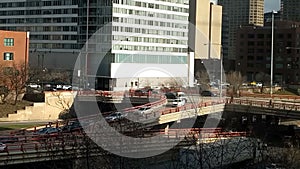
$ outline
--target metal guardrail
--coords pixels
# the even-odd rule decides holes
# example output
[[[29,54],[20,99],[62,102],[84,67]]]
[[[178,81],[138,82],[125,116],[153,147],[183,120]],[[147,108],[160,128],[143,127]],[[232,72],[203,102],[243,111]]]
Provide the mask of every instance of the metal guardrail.
[[[63,150],[66,148],[74,148],[79,147],[84,143],[86,135],[80,131],[75,133],[59,133],[48,135],[33,135],[7,136],[6,137],[12,138],[16,138],[20,141],[12,143],[6,143],[7,147],[5,151],[0,152],[0,160],[5,154],[8,155],[14,153],[19,153],[21,152],[26,154],[28,152],[36,151],[36,152],[48,150],[48,151],[57,150]],[[190,137],[197,138],[216,138],[221,136],[224,137],[236,137],[247,136],[247,132],[222,132],[220,128],[187,128],[183,129],[169,129],[155,130],[145,131],[144,135],[154,136],[159,136],[164,138],[173,139],[177,139]],[[112,140],[117,139],[113,135],[112,138],[107,138]],[[159,140],[164,140],[162,139],[156,139]],[[102,135],[98,133],[100,136]]]
[[[227,99],[226,102],[228,104],[242,105],[246,105],[258,107],[265,108],[276,109],[285,110],[300,111],[300,103],[292,102],[275,102],[271,100],[269,101],[256,100],[242,99],[238,99],[234,98],[236,99]]]
[[[162,96],[158,94],[154,94],[150,92],[144,93],[142,94],[133,92],[123,91],[111,91],[93,90],[79,90],[77,92],[79,96],[94,96],[111,97],[146,97],[159,98]]]
[[[300,99],[300,96],[294,95],[285,95],[273,94],[272,97],[274,99],[280,99],[295,100]],[[242,96],[245,97],[261,98],[271,98],[270,94],[257,94],[243,93]]]

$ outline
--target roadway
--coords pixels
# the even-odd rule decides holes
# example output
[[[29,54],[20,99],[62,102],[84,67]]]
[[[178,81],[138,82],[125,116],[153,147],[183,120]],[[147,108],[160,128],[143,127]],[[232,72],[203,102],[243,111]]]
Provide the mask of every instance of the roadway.
[[[132,118],[133,122],[138,123],[145,123],[143,124],[151,123],[151,126],[180,120],[184,118],[190,118],[216,112],[223,111],[226,109],[225,102],[229,105],[239,105],[270,109],[279,109],[280,111],[293,108],[293,111],[299,112],[300,108],[300,103],[296,102],[288,103],[288,104],[283,101],[274,99],[270,106],[269,98],[259,98],[248,97],[236,98],[232,100],[228,99],[224,100],[220,100],[216,97],[199,97],[199,95],[189,95],[187,104],[181,107],[169,107],[165,98],[160,98],[162,99],[146,105],[154,108],[150,113],[138,118],[128,116],[128,118]],[[7,143],[7,151],[1,152],[0,155],[0,159],[2,159],[1,165],[5,164],[8,154],[11,159],[14,153],[19,154],[29,153],[31,154],[38,151],[51,151],[56,150],[60,152],[69,149],[75,149],[83,143],[83,138],[87,136],[81,132],[58,133],[56,134],[43,136],[35,135],[32,130],[25,133],[9,135],[5,136],[1,135],[3,137],[18,138],[17,142],[11,143]],[[150,137],[154,135],[159,137],[171,139],[170,143],[178,142],[178,139],[186,138],[187,133],[191,136],[195,136],[195,134],[187,132],[175,132],[170,129],[162,131],[152,131],[150,130],[142,135]],[[91,129],[90,133],[94,132],[93,126],[100,124],[94,121],[97,120],[94,115],[86,118],[95,122],[94,123],[89,121]],[[107,141],[118,140],[114,135],[109,135],[109,133],[97,133],[98,135],[107,137]],[[124,112],[132,113],[142,106],[136,106],[136,107],[124,109]],[[131,124],[125,123],[129,128],[123,128],[123,132],[130,132]],[[240,132],[236,134],[232,133],[224,133],[224,135],[235,136],[241,136]],[[149,141],[149,145],[158,144],[162,147],[164,144],[159,142],[151,143]],[[117,145],[116,147],[108,147],[111,148],[115,148],[119,149],[121,145]],[[109,125],[120,124],[120,122],[114,122]],[[293,107],[289,107],[286,105],[293,105]],[[217,137],[215,135],[208,137]],[[19,158],[19,156],[15,158]]]

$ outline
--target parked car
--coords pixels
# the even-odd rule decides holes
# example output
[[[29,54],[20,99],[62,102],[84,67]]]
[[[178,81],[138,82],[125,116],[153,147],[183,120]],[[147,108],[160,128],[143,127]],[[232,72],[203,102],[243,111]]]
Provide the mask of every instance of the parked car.
[[[106,121],[108,122],[112,122],[121,120],[125,118],[126,118],[127,114],[120,112],[115,112],[105,117]]]
[[[256,85],[256,87],[262,87],[263,85],[263,83],[259,82],[257,82]]]
[[[65,90],[71,90],[72,89],[72,85],[68,85],[66,84],[62,86],[62,89]]]
[[[216,97],[217,95],[211,91],[207,90],[205,90],[201,92],[201,96],[210,97]]]
[[[7,148],[6,144],[5,144],[1,142],[0,143],[0,152],[3,152],[7,150]]]
[[[255,81],[251,81],[253,82],[250,82],[251,87],[252,86],[256,86],[257,83]]]
[[[244,87],[247,87],[248,85],[248,83],[244,83],[246,82],[242,83],[243,88]]]
[[[185,100],[183,99],[174,99],[172,106],[176,107],[180,107],[185,105]]]
[[[34,83],[29,83],[27,86],[34,89],[38,89],[41,88],[41,85]]]

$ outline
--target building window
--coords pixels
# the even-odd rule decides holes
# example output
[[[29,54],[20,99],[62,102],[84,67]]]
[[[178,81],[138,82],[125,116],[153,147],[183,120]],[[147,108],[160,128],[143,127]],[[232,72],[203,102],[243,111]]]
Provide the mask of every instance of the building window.
[[[275,68],[280,69],[284,68],[283,67],[283,64],[275,64]]]
[[[247,55],[247,60],[254,60],[254,56],[250,56],[252,55],[248,56]]]
[[[254,46],[254,42],[252,41],[248,41],[248,46]]]
[[[4,38],[4,46],[14,46],[14,39],[12,38]]]
[[[259,34],[256,36],[260,39],[263,39],[264,38],[264,34]]]
[[[254,38],[256,36],[253,34],[248,34],[248,38]]]
[[[4,60],[13,60],[13,53],[4,53]]]

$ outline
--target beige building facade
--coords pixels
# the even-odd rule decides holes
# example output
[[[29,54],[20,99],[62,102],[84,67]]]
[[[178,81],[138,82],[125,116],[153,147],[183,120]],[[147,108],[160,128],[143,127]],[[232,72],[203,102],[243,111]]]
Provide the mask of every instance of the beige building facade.
[[[221,38],[222,16],[222,7],[218,5],[215,5],[208,0],[202,0],[200,1],[196,1],[193,8],[191,10],[195,12],[194,17],[191,22],[195,28],[194,36],[194,46],[192,47],[195,54],[195,59],[220,59],[221,53]]]

